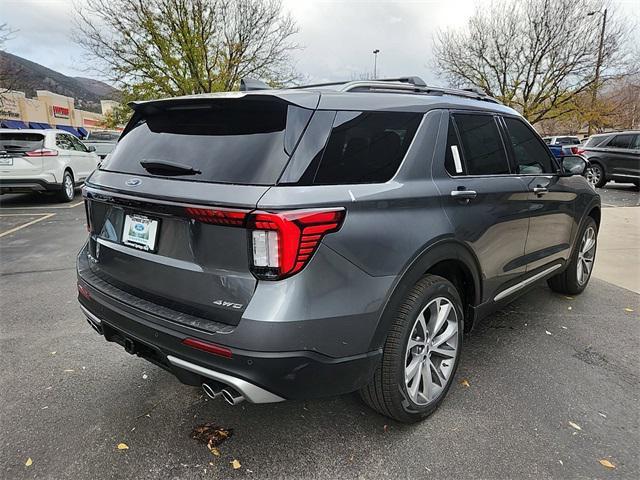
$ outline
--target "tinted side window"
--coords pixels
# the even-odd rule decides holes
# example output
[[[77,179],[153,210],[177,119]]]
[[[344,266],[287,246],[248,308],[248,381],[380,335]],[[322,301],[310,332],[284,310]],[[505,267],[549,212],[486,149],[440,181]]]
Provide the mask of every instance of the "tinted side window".
[[[87,150],[85,146],[81,143],[79,139],[75,137],[71,137],[71,141],[75,150],[82,152],[87,152]]]
[[[632,143],[630,148],[635,149],[640,149],[640,135],[635,135],[635,139]]]
[[[506,174],[510,173],[507,159],[498,128],[493,116],[489,115],[457,114],[454,116],[461,142],[464,160],[466,167],[466,173],[470,175],[485,175]]]
[[[512,146],[517,167],[517,173],[522,174],[556,173],[557,169],[548,151],[525,123],[518,119],[510,118],[504,118],[508,131]]]
[[[74,148],[71,140],[69,136],[65,134],[57,134],[56,137],[56,146],[62,149],[67,150],[74,150]]]
[[[422,117],[422,114],[403,112],[338,112],[313,183],[318,184],[378,183],[387,181],[395,174],[414,136]]]
[[[625,134],[623,135],[616,135],[607,145],[607,147],[628,149],[633,139],[633,134]]]

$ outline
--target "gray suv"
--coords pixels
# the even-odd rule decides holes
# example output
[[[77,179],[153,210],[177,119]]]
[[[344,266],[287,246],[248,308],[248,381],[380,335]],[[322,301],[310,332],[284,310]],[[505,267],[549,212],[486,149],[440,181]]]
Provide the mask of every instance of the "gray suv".
[[[235,404],[243,400],[260,403],[360,392],[365,402],[380,413],[403,422],[420,421],[436,409],[451,386],[461,354],[463,336],[480,319],[515,298],[536,282],[546,280],[554,291],[575,295],[586,287],[594,263],[601,200],[583,176],[587,165],[583,157],[569,156],[559,165],[541,139],[519,113],[475,92],[428,87],[416,76],[389,80],[347,82],[273,91],[247,81],[240,92],[191,96],[131,104],[135,111],[110,158],[88,179],[84,191],[89,237],[77,258],[79,302],[92,327],[109,340],[175,374],[184,384],[201,385],[208,394]]]

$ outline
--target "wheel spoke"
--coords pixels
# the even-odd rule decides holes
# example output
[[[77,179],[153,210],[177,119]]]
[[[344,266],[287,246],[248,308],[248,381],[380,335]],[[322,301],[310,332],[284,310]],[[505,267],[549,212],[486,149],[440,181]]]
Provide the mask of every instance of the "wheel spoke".
[[[439,386],[442,388],[445,386],[446,382],[446,378],[442,372],[436,367],[431,359],[429,359],[430,366],[432,370],[436,373],[436,375],[440,384]]]
[[[405,380],[408,384],[415,377],[418,371],[420,365],[422,361],[420,356],[416,355],[411,361],[409,365],[405,369]]]
[[[429,331],[432,337],[436,336],[444,324],[452,310],[452,305],[448,302],[441,304],[438,298],[437,307],[437,313],[429,324]]]
[[[585,253],[591,250],[595,245],[595,239],[591,236],[589,236],[586,240],[585,244],[582,249],[582,253]]]
[[[440,335],[432,340],[432,349],[440,346],[444,343],[449,341],[453,336],[457,334],[457,323],[449,321],[447,327],[444,332]]]
[[[417,371],[413,378],[413,381],[411,385],[408,389],[410,397],[417,402],[417,393],[421,382],[420,381],[422,373],[423,365],[423,361],[418,362]]]
[[[423,395],[428,403],[433,397],[433,393],[434,388],[431,370],[430,365],[423,369],[422,373],[423,389]]]
[[[410,339],[407,346],[407,352],[410,352],[414,347],[419,346],[424,346],[424,341],[422,340],[417,340],[413,338],[410,338]]]

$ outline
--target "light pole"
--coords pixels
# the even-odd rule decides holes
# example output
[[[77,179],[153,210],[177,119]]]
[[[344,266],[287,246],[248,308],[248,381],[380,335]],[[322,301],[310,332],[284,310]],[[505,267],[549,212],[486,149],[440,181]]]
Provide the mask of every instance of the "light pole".
[[[374,58],[374,62],[373,79],[376,79],[377,75],[377,56],[380,51],[379,49],[375,49],[374,51],[373,49]]]
[[[605,8],[604,12],[598,11],[594,11],[587,13],[587,16],[592,16],[596,14],[599,14],[603,16],[600,37],[598,53],[594,81],[591,98],[591,113],[588,124],[588,136],[592,135],[593,117],[595,110],[597,98],[597,91],[599,86],[600,72],[602,62],[604,43],[607,15],[607,9]]]

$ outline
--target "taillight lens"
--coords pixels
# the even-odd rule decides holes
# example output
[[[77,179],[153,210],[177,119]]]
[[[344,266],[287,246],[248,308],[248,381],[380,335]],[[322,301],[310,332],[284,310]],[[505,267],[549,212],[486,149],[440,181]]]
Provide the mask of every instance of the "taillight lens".
[[[58,155],[58,151],[49,149],[42,148],[34,150],[26,152],[25,151],[25,155],[29,157],[45,157],[56,156]]]
[[[189,217],[197,221],[204,223],[220,225],[243,227],[247,216],[248,212],[243,210],[199,208],[195,207],[187,207],[186,212]]]
[[[324,235],[338,230],[343,222],[345,212],[343,208],[330,209],[289,211],[276,213],[264,212],[254,212],[248,216],[247,226],[250,230],[252,251],[252,271],[257,278],[264,279],[280,279],[295,274],[304,268],[317,248]]]
[[[571,147],[570,151],[571,149],[572,154],[576,155],[580,155],[586,152],[585,151],[585,150],[581,148],[577,147]]]

